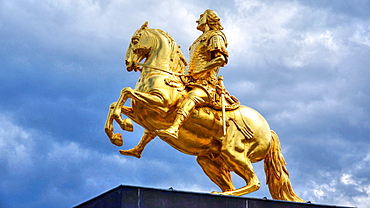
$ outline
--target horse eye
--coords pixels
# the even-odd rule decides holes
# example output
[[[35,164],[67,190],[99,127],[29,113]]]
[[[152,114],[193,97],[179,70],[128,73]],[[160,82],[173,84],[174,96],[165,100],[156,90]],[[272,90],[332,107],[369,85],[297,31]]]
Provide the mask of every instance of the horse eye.
[[[137,33],[139,34],[134,35],[131,40],[131,43],[134,45],[138,44],[139,41],[141,36],[141,33]]]
[[[135,45],[139,42],[138,38],[132,38],[131,42],[134,46]]]

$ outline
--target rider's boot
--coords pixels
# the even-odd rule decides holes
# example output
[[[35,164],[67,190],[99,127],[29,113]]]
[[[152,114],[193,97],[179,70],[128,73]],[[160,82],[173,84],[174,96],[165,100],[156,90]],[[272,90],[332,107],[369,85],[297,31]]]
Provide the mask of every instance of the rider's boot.
[[[172,126],[166,129],[158,130],[157,132],[158,136],[171,139],[178,139],[178,133],[179,129],[182,125],[184,121],[188,118],[188,114],[190,114],[182,109],[178,109],[180,110],[178,111],[174,122]]]
[[[184,121],[186,121],[189,116],[190,112],[195,108],[197,98],[194,98],[194,96],[188,95],[188,97],[182,102],[180,107],[177,112],[177,114],[172,126],[167,129],[157,130],[157,135],[163,138],[168,139],[178,139],[178,132]]]

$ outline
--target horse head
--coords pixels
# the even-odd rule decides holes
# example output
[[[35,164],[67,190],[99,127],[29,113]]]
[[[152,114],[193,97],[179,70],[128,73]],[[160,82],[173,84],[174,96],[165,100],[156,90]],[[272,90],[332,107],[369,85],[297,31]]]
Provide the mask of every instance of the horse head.
[[[163,71],[170,71],[179,73],[183,73],[186,65],[186,61],[183,54],[179,49],[180,48],[171,36],[161,30],[157,29],[149,29],[147,20],[134,34],[131,39],[129,46],[127,50],[125,59],[126,67],[128,71],[141,71],[140,66],[146,66],[153,69],[159,69]],[[144,64],[140,63],[145,59]]]
[[[148,35],[146,35],[148,27],[148,22],[146,21],[139,29],[135,31],[134,35],[132,37],[128,48],[126,54],[125,61],[126,67],[128,71],[136,71],[140,70],[140,66],[139,64],[145,57],[146,59],[151,49],[151,48],[150,44],[149,46]]]

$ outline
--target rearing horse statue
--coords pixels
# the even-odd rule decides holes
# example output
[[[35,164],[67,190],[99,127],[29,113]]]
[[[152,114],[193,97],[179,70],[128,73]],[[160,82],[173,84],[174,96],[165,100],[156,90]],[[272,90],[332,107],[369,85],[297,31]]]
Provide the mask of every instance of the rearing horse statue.
[[[221,188],[222,192],[211,192],[216,194],[233,195],[238,196],[250,193],[259,189],[260,183],[252,167],[252,163],[264,160],[265,172],[268,186],[273,199],[303,202],[293,191],[284,159],[281,153],[279,140],[277,134],[271,130],[263,116],[253,109],[246,106],[240,105],[237,109],[226,110],[226,134],[223,133],[223,117],[221,111],[210,107],[201,107],[194,110],[179,130],[179,139],[161,138],[174,148],[186,154],[196,156],[198,163],[209,178]],[[140,158],[145,145],[157,136],[157,130],[167,128],[171,126],[176,115],[176,110],[187,91],[186,87],[181,78],[184,74],[186,61],[176,42],[166,33],[158,29],[149,29],[147,21],[134,33],[127,51],[125,60],[128,71],[140,71],[140,77],[134,89],[127,87],[122,90],[118,101],[111,104],[105,127],[105,131],[112,143],[122,147],[123,141],[120,133],[113,133],[113,119],[117,122],[123,130],[133,131],[131,120],[142,126],[145,130],[139,144],[129,150],[120,150],[121,154]],[[231,180],[231,170],[246,181],[246,186],[236,189]],[[123,106],[129,97],[131,101],[131,107]],[[129,118],[123,119],[122,114]]]

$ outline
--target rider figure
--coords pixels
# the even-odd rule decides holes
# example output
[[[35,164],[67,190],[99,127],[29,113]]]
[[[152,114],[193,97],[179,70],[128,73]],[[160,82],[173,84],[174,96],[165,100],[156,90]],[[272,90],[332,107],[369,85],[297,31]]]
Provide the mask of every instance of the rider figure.
[[[226,37],[222,31],[223,28],[221,24],[220,19],[215,11],[207,9],[196,22],[198,23],[197,29],[203,32],[194,42],[190,47],[190,58],[188,72],[193,81],[187,84],[191,89],[182,102],[178,111],[173,125],[167,129],[157,131],[158,136],[168,137],[178,139],[178,130],[196,107],[203,106],[210,106],[215,96],[218,83],[217,75],[220,67],[222,67],[227,64],[228,59],[227,42]]]

